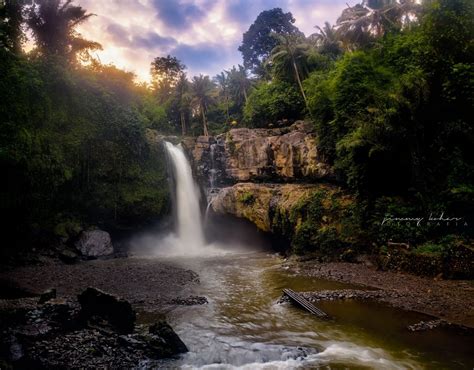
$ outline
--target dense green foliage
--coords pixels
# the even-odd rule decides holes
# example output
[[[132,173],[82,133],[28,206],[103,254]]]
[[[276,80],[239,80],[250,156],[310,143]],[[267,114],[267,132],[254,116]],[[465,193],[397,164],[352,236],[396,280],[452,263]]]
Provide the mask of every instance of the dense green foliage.
[[[288,210],[277,206],[273,214],[272,221],[273,231],[288,242],[291,248],[291,252],[298,254],[311,253],[317,254],[331,260],[336,257],[349,259],[355,255],[352,248],[357,247],[359,252],[364,250],[363,240],[365,236],[360,227],[360,217],[358,205],[346,194],[341,189],[324,184],[319,184],[317,188],[301,198]]]
[[[285,82],[277,81],[260,83],[252,92],[244,109],[244,117],[245,121],[250,123],[254,127],[267,127],[279,120],[292,119],[296,119],[302,116],[304,109],[304,103],[302,98],[298,91],[291,85]]]
[[[2,98],[0,113],[2,118],[0,162],[5,180],[1,188],[3,226],[14,241],[21,242],[22,238],[37,230],[53,232],[57,225],[69,219],[81,224],[102,224],[110,227],[145,221],[167,212],[168,200],[164,159],[162,153],[150,147],[145,138],[145,129],[147,122],[139,111],[146,92],[140,90],[133,82],[133,76],[114,68],[99,65],[73,70],[60,63],[53,57],[29,60],[0,50],[0,64],[4,72],[0,81],[0,94]]]
[[[443,189],[450,191],[473,183],[473,163],[469,148],[473,141],[470,119],[472,115],[472,64],[474,60],[473,51],[466,38],[472,38],[474,24],[465,24],[463,29],[451,30],[432,25],[438,15],[439,7],[433,7],[424,17],[420,26],[408,32],[387,36],[378,48],[347,54],[337,62],[329,73],[315,73],[305,82],[311,109],[321,136],[321,149],[329,160],[333,161],[350,186],[360,194],[365,195],[390,192],[400,193],[412,188],[420,192]],[[452,2],[451,7],[444,11],[448,13],[457,8],[458,13],[452,24],[466,22],[472,11],[465,2],[466,10]],[[447,50],[436,45],[445,33],[453,36],[445,45],[465,45],[462,49],[446,57]]]
[[[145,124],[137,110],[141,102],[143,93],[133,83],[131,75],[111,67],[98,66],[76,70],[67,69],[53,59],[27,60],[2,51],[1,62],[4,73],[1,80],[0,89],[3,100],[0,110],[2,118],[1,145],[1,162],[6,181],[2,186],[2,198],[7,206],[3,208],[4,216],[14,224],[22,228],[22,220],[39,227],[44,223],[55,222],[56,213],[67,213],[91,222],[118,222],[125,219],[144,219],[162,214],[167,208],[167,197],[163,156],[153,152],[145,140]]]
[[[166,212],[168,203],[163,154],[146,140],[146,130],[150,128],[166,134],[210,135],[224,132],[234,127],[269,127],[288,124],[301,117],[312,121],[318,136],[318,155],[335,167],[338,182],[355,196],[356,201],[349,207],[322,210],[320,197],[310,197],[297,211],[299,222],[296,234],[288,236],[295,251],[338,250],[352,243],[343,230],[362,237],[366,244],[382,245],[391,239],[423,246],[419,251],[438,251],[450,233],[471,237],[472,227],[421,227],[392,224],[382,228],[380,222],[385,216],[412,217],[444,212],[472,222],[474,203],[474,135],[472,121],[474,113],[474,3],[470,0],[426,0],[419,4],[415,0],[365,1],[344,10],[334,27],[328,23],[306,38],[295,26],[292,14],[275,9],[262,12],[244,35],[241,48],[244,63],[222,72],[213,78],[204,75],[187,77],[184,63],[171,55],[155,58],[151,65],[152,84],[137,85],[132,74],[101,64],[92,58],[89,51],[102,47],[97,43],[83,39],[76,29],[77,24],[93,20],[86,10],[67,1],[37,0],[29,7],[26,1],[7,1],[0,8],[0,118],[0,160],[6,181],[2,183],[2,212],[11,235],[30,235],[33,230],[58,230],[62,233],[80,223],[117,225],[149,220]],[[33,37],[35,48],[27,54],[21,49],[27,28]],[[328,226],[321,218],[330,216],[331,212],[349,227]],[[254,200],[247,196],[242,202],[248,203]]]

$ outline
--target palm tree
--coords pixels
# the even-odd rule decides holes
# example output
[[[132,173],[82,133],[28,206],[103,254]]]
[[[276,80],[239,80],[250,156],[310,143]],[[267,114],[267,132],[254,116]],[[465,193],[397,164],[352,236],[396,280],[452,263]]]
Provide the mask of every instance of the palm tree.
[[[324,27],[315,26],[319,31],[309,36],[308,41],[313,44],[317,51],[323,54],[330,55],[334,59],[342,53],[342,43],[338,33],[335,28],[331,26],[329,22],[325,22]]]
[[[280,43],[273,49],[268,61],[276,76],[284,76],[293,75],[297,83],[306,105],[307,107],[307,99],[303,88],[302,81],[308,74],[307,59],[310,49],[309,44],[299,36],[291,35],[274,35],[279,39]]]
[[[237,69],[234,65],[231,70],[225,71],[227,75],[229,83],[229,87],[230,91],[236,102],[240,103],[238,104],[246,103],[248,99],[248,93],[252,86],[254,82],[249,78],[246,68],[239,64]]]
[[[184,136],[186,133],[186,114],[189,110],[190,102],[189,87],[189,83],[185,73],[181,73],[177,81],[176,80],[175,92],[181,126],[182,135]]]
[[[345,42],[347,50],[353,49],[370,43],[373,39],[384,35],[388,30],[397,29],[401,29],[407,26],[416,19],[421,7],[416,0],[363,0],[362,3],[345,9],[337,21],[337,32]]]
[[[202,119],[203,128],[204,136],[209,136],[206,114],[209,106],[214,103],[213,92],[215,87],[213,83],[208,76],[204,76],[201,74],[198,76],[194,76],[191,83],[191,90],[192,98],[191,103],[197,108],[201,115]]]
[[[214,79],[219,89],[219,95],[223,101],[225,105],[226,113],[226,123],[229,123],[230,120],[229,109],[230,98],[229,93],[229,78],[227,73],[223,72],[221,72],[221,73],[215,76]]]
[[[16,54],[21,53],[22,44],[26,38],[22,29],[22,25],[24,18],[24,8],[26,4],[26,0],[5,0],[0,2],[0,48],[4,48]]]
[[[66,0],[63,2],[60,0],[34,0],[27,17],[27,24],[33,32],[38,47],[41,52],[50,55],[66,56],[72,61],[78,53],[101,48],[100,44],[82,38],[76,31],[76,27],[89,19],[93,14],[87,13],[82,7],[71,5],[72,0]]]

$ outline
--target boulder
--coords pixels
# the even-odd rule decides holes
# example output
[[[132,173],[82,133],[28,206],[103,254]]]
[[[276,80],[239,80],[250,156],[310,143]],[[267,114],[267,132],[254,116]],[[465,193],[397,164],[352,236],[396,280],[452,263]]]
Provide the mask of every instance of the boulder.
[[[180,353],[184,353],[188,351],[186,346],[175,332],[167,322],[163,321],[154,324],[149,327],[149,331],[150,339],[149,343],[156,348],[160,348],[162,357],[167,357],[175,355]]]
[[[87,231],[82,233],[79,239],[75,244],[76,248],[80,251],[83,256],[90,257],[97,257],[111,255],[114,251],[111,239],[110,234],[104,231],[100,230],[94,230],[92,231]]]
[[[136,316],[136,315],[129,302],[121,298],[92,287],[88,287],[85,291],[78,295],[78,300],[81,306],[81,310],[80,315],[82,320],[89,322],[98,322],[107,321],[113,329],[120,333],[129,333],[133,332]]]
[[[74,300],[64,299],[52,299],[40,305],[34,297],[28,303],[18,299],[14,304],[0,307],[0,368],[39,369],[82,368],[137,368],[149,363],[149,360],[158,360],[187,351],[186,347],[173,330],[166,322],[160,322],[149,327],[144,325],[134,325],[135,315],[129,303],[121,299],[93,288],[89,288],[79,296],[80,304]],[[3,301],[11,303],[11,299]]]
[[[178,354],[187,352],[188,350],[186,346],[172,328],[165,321],[161,321],[150,326],[147,333],[140,332],[126,335],[120,335],[118,338],[118,342],[121,346],[141,353],[145,356],[152,359],[161,359],[170,357]]]
[[[58,256],[61,261],[67,264],[73,264],[78,261],[78,254],[73,251],[66,249],[60,251]]]
[[[57,294],[56,289],[52,288],[43,292],[40,296],[38,303],[41,304],[46,302],[52,299],[56,298]]]

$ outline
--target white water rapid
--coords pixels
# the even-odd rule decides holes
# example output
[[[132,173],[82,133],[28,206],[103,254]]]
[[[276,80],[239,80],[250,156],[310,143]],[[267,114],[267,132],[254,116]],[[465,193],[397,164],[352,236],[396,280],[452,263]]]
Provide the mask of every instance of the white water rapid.
[[[174,248],[174,252],[181,255],[198,254],[205,247],[205,242],[202,221],[202,217],[199,203],[200,197],[199,190],[193,179],[191,167],[181,146],[177,146],[165,141],[165,146],[171,160],[173,167],[176,185],[176,207],[177,219],[176,242]]]

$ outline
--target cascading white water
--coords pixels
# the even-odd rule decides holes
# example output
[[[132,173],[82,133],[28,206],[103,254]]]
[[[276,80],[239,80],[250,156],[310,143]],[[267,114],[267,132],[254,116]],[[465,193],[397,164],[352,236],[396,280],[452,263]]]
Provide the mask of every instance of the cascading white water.
[[[193,179],[191,167],[181,146],[177,146],[165,141],[165,146],[172,162],[175,176],[176,188],[177,232],[177,239],[174,247],[176,252],[183,255],[190,254],[197,254],[205,245],[204,234],[201,219],[202,217],[199,204],[200,195],[199,190]]]
[[[209,190],[212,191],[215,187],[216,174],[217,170],[215,168],[215,150],[216,144],[211,144],[210,147],[210,153],[211,167],[209,171]]]

